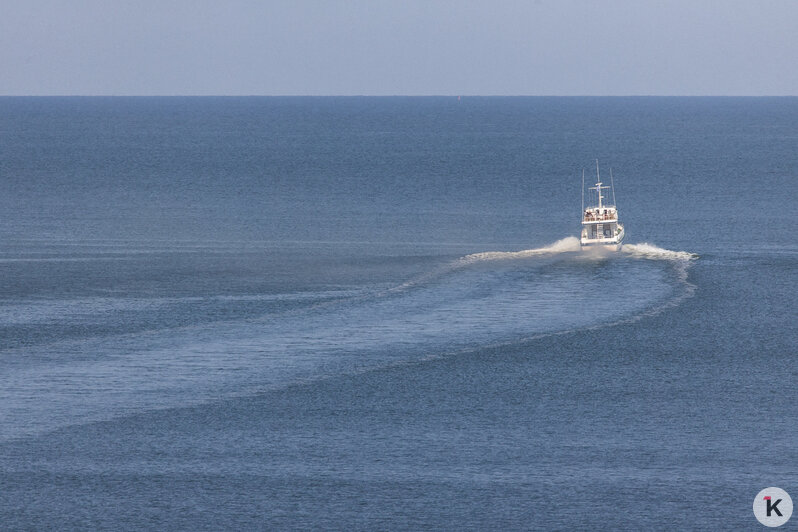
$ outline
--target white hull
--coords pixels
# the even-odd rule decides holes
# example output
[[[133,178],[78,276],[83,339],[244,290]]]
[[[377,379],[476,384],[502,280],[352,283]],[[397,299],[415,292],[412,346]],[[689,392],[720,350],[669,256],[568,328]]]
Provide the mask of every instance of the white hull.
[[[620,251],[622,248],[622,243],[596,242],[591,243],[582,243],[580,248],[584,251],[596,250],[611,251]]]
[[[599,248],[611,251],[620,251],[622,247],[622,243],[625,233],[621,225],[621,230],[615,237],[607,238],[600,238],[592,239],[583,237],[580,241],[582,249]]]

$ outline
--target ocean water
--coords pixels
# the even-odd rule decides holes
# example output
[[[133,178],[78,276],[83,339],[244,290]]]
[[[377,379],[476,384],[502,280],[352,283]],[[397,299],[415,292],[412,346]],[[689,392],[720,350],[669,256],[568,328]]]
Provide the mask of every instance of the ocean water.
[[[753,496],[770,485],[798,495],[798,291],[798,242],[791,217],[798,194],[798,98],[0,98],[0,529],[414,529],[753,529]],[[596,158],[612,173],[627,243],[619,254],[583,254],[578,244],[582,168],[590,180]]]

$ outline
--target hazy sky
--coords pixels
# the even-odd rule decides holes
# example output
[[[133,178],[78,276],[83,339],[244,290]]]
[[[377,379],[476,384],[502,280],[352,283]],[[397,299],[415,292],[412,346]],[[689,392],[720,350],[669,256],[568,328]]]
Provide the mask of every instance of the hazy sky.
[[[457,0],[265,0],[261,1],[145,0],[2,0],[0,11],[0,95],[435,95],[798,95],[798,0],[536,0],[479,1]]]

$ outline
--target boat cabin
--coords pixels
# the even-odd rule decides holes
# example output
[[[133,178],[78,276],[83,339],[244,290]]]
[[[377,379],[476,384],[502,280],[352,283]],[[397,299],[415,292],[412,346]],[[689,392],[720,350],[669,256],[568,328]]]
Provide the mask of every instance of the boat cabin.
[[[584,211],[583,216],[583,225],[582,238],[590,240],[609,239],[614,238],[619,231],[618,224],[617,210],[613,207],[603,207],[601,208],[589,208]]]
[[[592,198],[588,198],[588,205],[585,209],[584,170],[582,180],[582,228],[580,242],[582,246],[598,245],[619,251],[624,235],[624,228],[619,222],[617,209],[615,205],[615,199],[614,186],[602,186],[597,160],[596,167],[596,173],[597,181],[595,186],[589,188]],[[604,198],[602,191],[608,189],[612,189],[612,205],[604,204]]]

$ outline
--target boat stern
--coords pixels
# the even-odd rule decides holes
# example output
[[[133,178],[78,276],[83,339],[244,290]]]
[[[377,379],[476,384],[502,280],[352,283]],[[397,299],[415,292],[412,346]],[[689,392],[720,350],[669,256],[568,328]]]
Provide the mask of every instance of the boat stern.
[[[623,226],[619,223],[614,223],[606,228],[592,224],[584,225],[581,236],[580,241],[582,249],[594,247],[599,247],[610,250],[617,251],[621,249],[623,240],[625,233]]]

